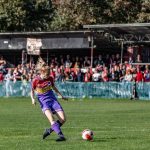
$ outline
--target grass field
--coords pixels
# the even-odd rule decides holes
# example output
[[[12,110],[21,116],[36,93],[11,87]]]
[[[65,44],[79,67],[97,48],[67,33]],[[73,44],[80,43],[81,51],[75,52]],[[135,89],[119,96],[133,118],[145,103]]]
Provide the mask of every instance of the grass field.
[[[56,143],[55,140],[57,137],[54,133],[45,140],[42,140],[42,135],[45,128],[49,126],[49,124],[47,120],[42,113],[38,105],[33,107],[29,98],[1,98],[0,101],[0,150],[63,150],[129,150],[150,150],[150,101],[141,101],[119,100],[106,100],[101,99],[79,100],[71,100],[67,102],[60,101],[65,111],[67,116],[67,120],[66,124],[62,128],[67,140],[66,142]],[[89,142],[81,140],[81,131],[87,128],[93,130],[95,135],[93,142]]]

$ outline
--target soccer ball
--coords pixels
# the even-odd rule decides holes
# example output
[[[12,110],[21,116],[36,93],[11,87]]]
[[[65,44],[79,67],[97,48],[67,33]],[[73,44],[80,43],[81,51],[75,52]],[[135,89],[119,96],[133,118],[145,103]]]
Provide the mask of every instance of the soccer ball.
[[[82,138],[85,140],[89,141],[93,140],[93,136],[94,134],[92,133],[94,132],[89,129],[85,129],[82,133]]]

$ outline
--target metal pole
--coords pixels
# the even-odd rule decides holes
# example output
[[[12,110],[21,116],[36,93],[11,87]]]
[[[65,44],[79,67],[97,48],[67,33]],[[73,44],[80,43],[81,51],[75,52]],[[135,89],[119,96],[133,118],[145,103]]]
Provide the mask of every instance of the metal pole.
[[[47,66],[49,62],[49,54],[47,49]]]
[[[93,34],[91,37],[91,69],[93,66],[93,42],[94,44],[93,38]]]
[[[22,51],[22,67],[24,67],[25,55],[25,51],[23,49]]]
[[[124,44],[123,40],[121,40],[121,65],[123,62],[123,54]]]
[[[30,63],[29,62],[31,68],[32,64],[31,59],[32,56],[30,54],[30,61],[29,59]]]

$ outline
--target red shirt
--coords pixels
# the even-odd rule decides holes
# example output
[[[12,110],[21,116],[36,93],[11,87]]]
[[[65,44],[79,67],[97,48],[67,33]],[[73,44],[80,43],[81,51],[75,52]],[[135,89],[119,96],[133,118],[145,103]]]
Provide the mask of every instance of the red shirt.
[[[38,88],[40,90],[41,88],[41,90],[47,87],[48,86],[53,86],[54,85],[54,81],[52,77],[50,75],[47,79],[43,79],[39,77],[36,77],[34,80],[33,78],[32,85],[33,90],[34,89]]]
[[[141,71],[139,72],[137,72],[136,77],[136,81],[138,82],[142,82],[144,79],[144,77]]]
[[[45,103],[48,101],[55,100],[57,100],[54,93],[53,92],[52,87],[54,86],[54,82],[52,77],[48,77],[47,79],[43,79],[40,77],[36,77],[32,82],[32,88],[36,91],[38,98],[39,102],[44,104]]]
[[[3,82],[4,78],[3,74],[1,72],[0,74],[0,82]]]
[[[91,80],[91,74],[87,72],[86,74],[85,72],[84,81],[85,82],[90,82]]]

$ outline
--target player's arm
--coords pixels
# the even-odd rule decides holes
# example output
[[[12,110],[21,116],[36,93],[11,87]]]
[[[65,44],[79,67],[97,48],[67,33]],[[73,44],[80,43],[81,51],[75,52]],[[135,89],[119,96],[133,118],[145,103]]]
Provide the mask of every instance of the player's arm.
[[[32,81],[31,88],[32,86],[30,96],[31,96],[32,104],[35,105],[36,105],[36,102],[34,97],[35,93],[34,91],[36,88],[36,79],[35,79]]]
[[[34,105],[36,105],[36,102],[34,96],[34,89],[32,89],[30,94],[33,106]]]
[[[57,94],[58,95],[64,100],[68,100],[68,98],[64,97],[59,91],[55,85],[52,86],[53,89]]]

